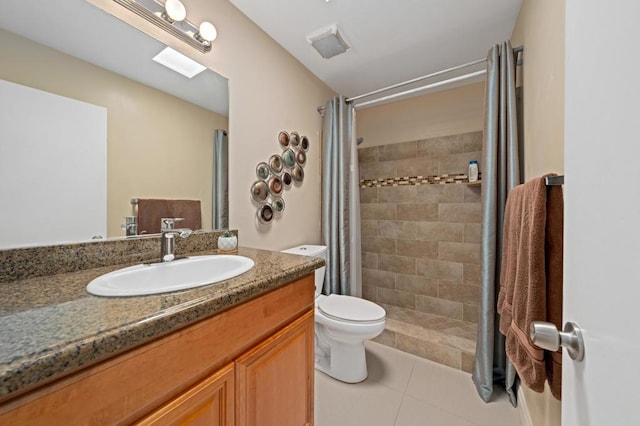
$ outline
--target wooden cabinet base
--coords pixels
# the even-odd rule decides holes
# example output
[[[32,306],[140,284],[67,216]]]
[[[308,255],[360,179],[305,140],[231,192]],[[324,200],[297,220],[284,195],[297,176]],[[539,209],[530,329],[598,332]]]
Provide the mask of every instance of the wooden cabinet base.
[[[309,312],[295,322],[240,357],[236,362],[236,426],[304,426],[313,424],[314,321],[313,312]]]
[[[193,426],[234,426],[234,367],[231,363],[175,399],[135,424],[140,426],[188,425]]]
[[[314,301],[314,275],[308,276],[166,336],[19,396],[0,404],[0,424],[14,425],[91,424],[131,424],[153,412],[152,416],[144,420],[149,424],[156,414],[178,419],[185,413],[193,414],[194,425],[199,418],[215,417],[218,409],[225,409],[225,425],[232,425],[234,412],[227,403],[233,393],[229,391],[233,386],[233,371],[227,372],[224,367],[252,348],[285,333],[291,323],[298,324],[298,319],[313,317]],[[314,335],[312,324],[304,329],[312,343]],[[164,414],[156,413],[159,406],[169,410]],[[309,373],[313,374],[313,346]],[[187,404],[182,412],[178,400]],[[288,367],[281,373],[283,377],[289,374]],[[166,405],[168,401],[176,402],[172,408]],[[301,344],[291,342],[292,348],[297,348]],[[310,397],[313,398],[313,387],[309,387]],[[278,423],[282,426],[294,423]],[[293,359],[301,357],[296,353]],[[205,411],[200,414],[198,407]]]

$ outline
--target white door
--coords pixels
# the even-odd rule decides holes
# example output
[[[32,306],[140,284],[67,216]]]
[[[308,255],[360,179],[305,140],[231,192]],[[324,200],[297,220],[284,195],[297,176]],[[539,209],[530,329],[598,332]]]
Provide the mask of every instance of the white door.
[[[636,0],[566,0],[565,134],[565,265],[564,320],[576,322],[582,329],[585,342],[585,359],[581,362],[573,361],[564,353],[563,365],[562,426],[613,426],[640,425],[640,110],[640,2]]]

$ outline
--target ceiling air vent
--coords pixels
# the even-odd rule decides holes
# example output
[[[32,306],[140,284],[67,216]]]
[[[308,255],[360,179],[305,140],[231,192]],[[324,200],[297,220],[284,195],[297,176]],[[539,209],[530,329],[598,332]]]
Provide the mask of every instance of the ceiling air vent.
[[[319,53],[323,58],[327,59],[343,53],[350,49],[349,44],[344,40],[337,27],[337,25],[333,25],[318,31],[311,35],[307,36],[307,40]]]

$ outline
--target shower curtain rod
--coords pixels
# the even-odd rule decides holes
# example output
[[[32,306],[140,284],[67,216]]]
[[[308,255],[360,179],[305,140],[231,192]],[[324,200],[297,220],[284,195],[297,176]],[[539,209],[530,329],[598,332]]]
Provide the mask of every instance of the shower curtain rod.
[[[464,80],[486,74],[486,69],[459,76],[433,83],[389,95],[374,99],[354,105],[355,108],[359,108],[373,104],[393,99],[399,97],[411,94],[425,90]]]
[[[399,83],[356,96],[346,99],[347,104],[348,103],[394,89],[421,81],[454,71],[487,62],[486,58],[479,59],[439,71]],[[403,95],[432,87],[437,87],[447,83],[438,84],[439,82],[432,85],[425,85],[422,89],[402,92]],[[513,48],[513,54],[517,57],[520,52],[524,51],[524,46],[518,46]],[[324,111],[324,106],[318,107],[318,111],[321,115]],[[462,78],[458,80],[453,79],[445,80],[445,82],[450,82],[462,80],[464,79]],[[359,104],[358,106],[373,103],[373,100]],[[516,65],[522,65],[522,60],[516,60]],[[380,101],[390,99],[389,97],[380,98]],[[467,78],[470,78],[470,74],[467,74]],[[389,96],[396,97],[394,95]]]
[[[351,103],[356,100],[396,88],[400,87],[449,72],[464,68],[484,62],[486,62],[486,59],[481,59],[430,74],[380,89],[354,97],[346,99],[346,103]],[[435,87],[477,76],[485,73],[487,71],[484,70],[473,73],[467,74],[457,77],[433,83],[427,85],[375,99],[358,104],[355,105],[356,108],[368,105],[408,94],[409,94]],[[320,106],[316,108],[320,115],[324,117],[325,106]]]
[[[423,80],[430,78],[460,69],[486,62],[486,58],[484,58],[463,64],[439,71],[423,76],[399,83],[379,89],[370,92],[346,99],[346,102],[349,103],[362,98],[367,97],[390,90],[407,85]]]
[[[443,74],[486,62],[486,58],[483,58],[439,71],[406,81],[399,83],[346,99],[347,104],[356,100],[371,96],[380,93],[427,79],[435,77]],[[417,89],[403,92],[376,100],[368,101],[355,106],[361,106],[388,99],[406,94],[412,93],[432,87],[437,87],[441,85],[455,81],[459,81],[465,78],[460,78],[457,80],[453,79],[449,79],[442,82],[432,83],[434,85],[427,85]],[[522,59],[517,59],[517,55],[524,50],[524,47],[521,45],[513,48],[513,53],[516,57],[516,66],[522,65]],[[324,117],[325,106],[320,106],[316,108],[320,115]],[[472,73],[460,77],[470,78]]]

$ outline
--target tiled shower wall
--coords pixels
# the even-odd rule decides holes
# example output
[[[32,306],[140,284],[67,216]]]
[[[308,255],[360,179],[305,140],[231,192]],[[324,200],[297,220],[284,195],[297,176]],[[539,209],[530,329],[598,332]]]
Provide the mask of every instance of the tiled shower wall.
[[[365,187],[360,189],[361,201],[363,273],[363,297],[372,301],[458,320],[477,322],[479,293],[480,221],[481,217],[480,186],[469,186],[465,183],[423,184],[415,185]],[[458,135],[359,149],[360,180],[467,173],[469,160],[479,160],[481,172],[482,132],[475,132]]]

